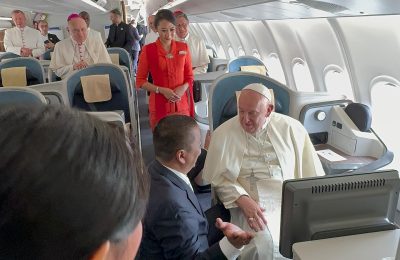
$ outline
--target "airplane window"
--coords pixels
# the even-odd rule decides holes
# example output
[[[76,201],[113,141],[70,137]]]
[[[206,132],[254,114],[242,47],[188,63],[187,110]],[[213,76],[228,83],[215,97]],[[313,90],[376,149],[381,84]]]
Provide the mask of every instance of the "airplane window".
[[[242,47],[239,47],[238,50],[239,56],[245,56],[245,53]]]
[[[228,50],[228,54],[230,59],[237,57],[236,56],[234,52],[232,47],[229,47]]]
[[[283,84],[286,84],[285,76],[283,71],[281,63],[277,55],[276,54],[272,54],[268,56],[265,62],[265,63],[267,67],[268,73],[270,77],[278,81]],[[254,50],[253,51],[253,56],[259,58],[261,58],[256,56]],[[257,51],[258,56],[260,56],[258,53]]]
[[[257,58],[261,60],[261,57],[257,49],[253,49],[252,52],[253,54],[252,55]]]
[[[400,110],[400,82],[393,81],[394,82],[381,81],[373,84],[371,91],[371,101],[373,117],[372,124],[373,128],[388,147],[388,149],[394,153],[394,161],[385,168],[395,168],[396,170],[400,170],[400,142],[398,142],[398,133],[400,132],[400,128],[399,124],[393,124],[393,120],[390,120],[395,113]]]
[[[335,67],[332,66],[327,69],[325,69],[325,77],[324,79],[327,92],[334,94],[336,94],[345,95],[347,99],[354,100],[354,97],[352,88],[350,80],[347,73],[343,72],[343,71],[340,67],[334,66]]]
[[[297,59],[294,64],[293,67],[293,74],[295,82],[296,87],[298,91],[311,92],[315,91],[314,90],[314,86],[313,81],[311,77],[310,71],[307,64],[303,61],[301,59]]]
[[[226,59],[226,55],[224,50],[222,46],[223,45],[219,45],[217,51],[217,57],[222,59]]]

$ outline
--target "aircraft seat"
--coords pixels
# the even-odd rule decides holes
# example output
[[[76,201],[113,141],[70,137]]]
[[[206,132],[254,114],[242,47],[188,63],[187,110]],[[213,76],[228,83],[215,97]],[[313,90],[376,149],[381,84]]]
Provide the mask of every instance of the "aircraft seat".
[[[38,91],[44,96],[47,101],[48,104],[53,105],[57,105],[70,106],[70,103],[68,97],[67,90],[64,84],[64,82],[60,81],[56,82],[52,82],[41,84],[30,86],[27,88],[33,89]]]
[[[215,80],[210,88],[208,113],[209,117],[209,126],[212,131],[216,129],[221,124],[237,114],[236,91],[239,91],[249,84],[254,83],[260,83],[273,90],[274,94],[275,108],[276,112],[288,115],[289,113],[290,99],[290,95],[293,91],[277,81],[268,77],[258,74],[247,72],[235,72],[231,73],[228,73],[221,76]]]
[[[230,60],[227,66],[228,73],[229,72],[234,72],[241,71],[241,66],[247,66],[256,65],[265,66],[265,64],[259,59],[253,56],[240,56]]]
[[[75,107],[87,111],[111,111],[120,110],[124,111],[126,122],[131,122],[131,118],[129,96],[129,85],[123,71],[117,66],[113,64],[95,64],[89,66],[86,68],[75,72],[65,79],[65,82],[71,107]],[[112,95],[111,99],[107,101],[92,103],[87,103],[84,98],[81,80],[81,76],[98,75],[103,75],[105,74],[109,75],[109,77]]]
[[[50,49],[46,51],[41,55],[41,58],[44,60],[51,60],[51,54],[54,50],[55,49]]]
[[[3,60],[4,58],[4,60],[8,59],[22,57],[14,53],[10,52],[6,52],[2,54],[0,54],[0,62],[4,61]]]
[[[311,104],[304,107],[301,112],[300,120],[308,131],[318,153],[324,169],[327,174],[336,174],[350,172],[363,172],[376,170],[390,163],[393,159],[393,154],[374,131],[371,127],[372,118],[370,108],[366,105],[345,100],[336,100],[338,101],[324,102]]]
[[[44,71],[43,67],[38,60],[34,58],[20,57],[19,58],[15,58],[8,60],[6,60],[0,63],[0,71],[3,69],[17,67],[26,67],[26,71],[27,83],[28,86],[45,83],[45,78]]]
[[[39,92],[33,89],[28,88],[14,87],[9,87],[5,88],[0,88],[0,105],[12,105],[25,104],[34,105],[43,104],[47,104],[47,102],[44,96]]]
[[[125,49],[117,47],[109,47],[111,48],[107,48],[108,53],[111,54],[119,54],[119,65],[124,66],[128,68],[132,76],[133,74],[133,67],[132,60],[131,56]]]

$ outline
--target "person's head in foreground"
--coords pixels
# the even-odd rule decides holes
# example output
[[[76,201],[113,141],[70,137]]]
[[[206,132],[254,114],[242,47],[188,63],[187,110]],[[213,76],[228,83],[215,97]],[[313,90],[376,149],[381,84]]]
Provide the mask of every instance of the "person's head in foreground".
[[[272,103],[272,98],[271,93],[268,88],[263,85],[259,83],[252,83],[243,88],[239,97],[238,106],[238,111],[240,123],[242,127],[246,132],[251,134],[255,133],[260,130],[273,110],[274,106]]]
[[[136,153],[129,147],[123,134],[110,126],[84,113],[59,107],[39,106],[35,107],[4,107],[0,108],[0,190],[0,259],[133,259],[137,251],[142,235],[141,219],[144,213],[147,196],[147,180],[144,175],[141,161]]]

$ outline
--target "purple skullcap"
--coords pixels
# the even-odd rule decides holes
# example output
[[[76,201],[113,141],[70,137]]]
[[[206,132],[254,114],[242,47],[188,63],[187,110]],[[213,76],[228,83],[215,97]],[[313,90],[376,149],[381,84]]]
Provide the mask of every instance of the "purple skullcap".
[[[68,22],[73,19],[79,18],[80,17],[79,14],[75,13],[73,13],[69,15],[67,19]]]

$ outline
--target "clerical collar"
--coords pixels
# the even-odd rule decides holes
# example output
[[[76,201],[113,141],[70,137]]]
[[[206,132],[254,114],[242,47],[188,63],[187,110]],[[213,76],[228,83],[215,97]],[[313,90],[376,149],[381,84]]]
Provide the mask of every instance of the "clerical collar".
[[[168,169],[172,172],[179,178],[185,182],[190,188],[193,192],[193,188],[188,177],[184,174],[163,164],[162,164],[164,167]]]

